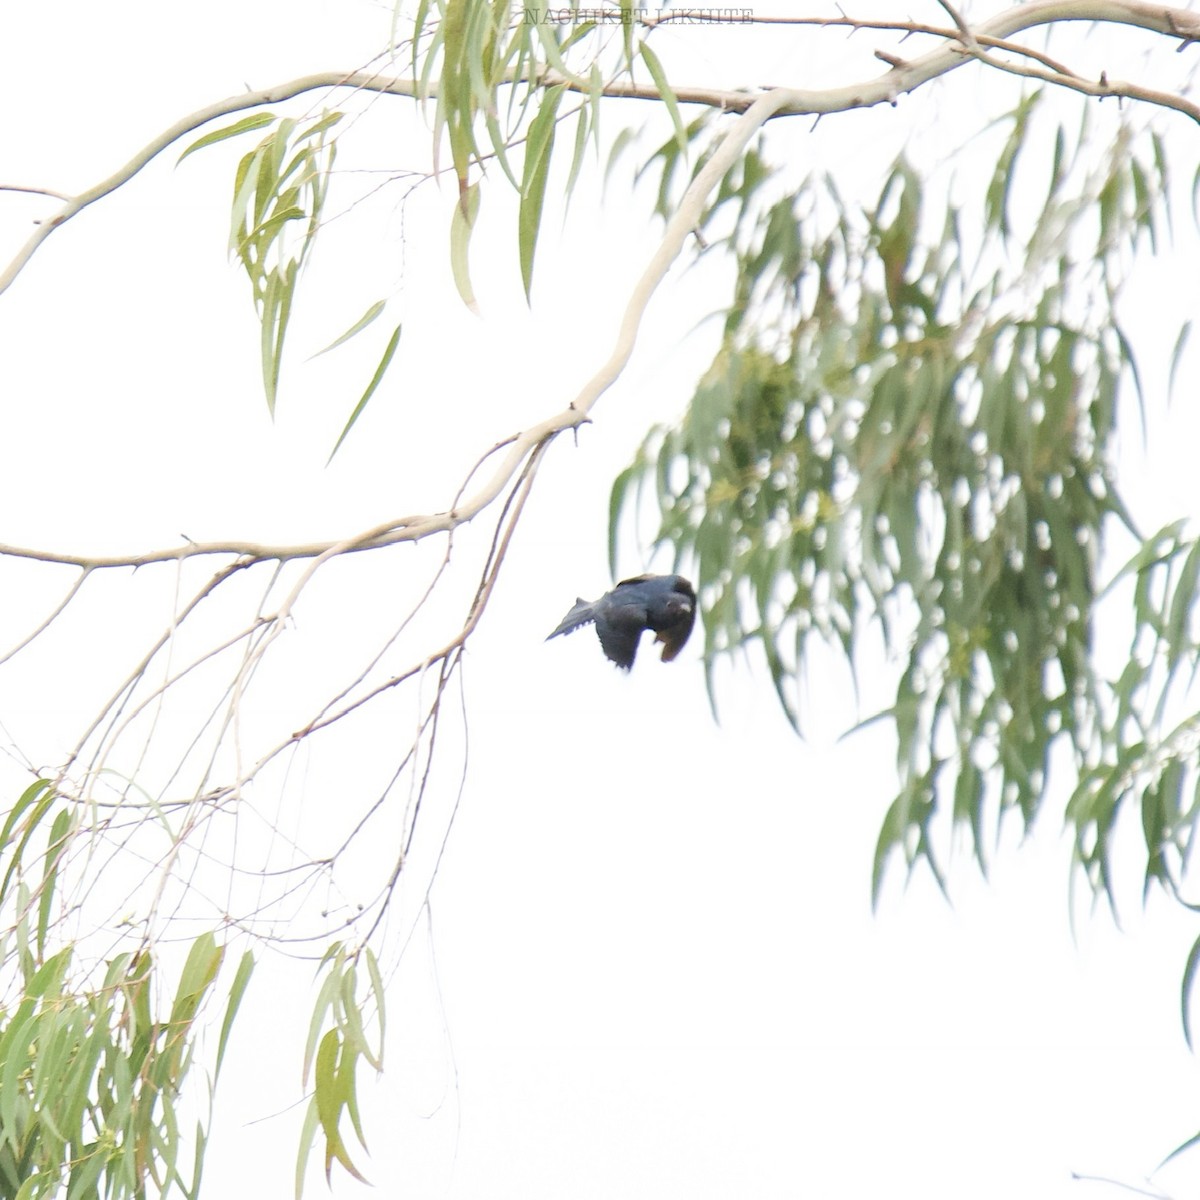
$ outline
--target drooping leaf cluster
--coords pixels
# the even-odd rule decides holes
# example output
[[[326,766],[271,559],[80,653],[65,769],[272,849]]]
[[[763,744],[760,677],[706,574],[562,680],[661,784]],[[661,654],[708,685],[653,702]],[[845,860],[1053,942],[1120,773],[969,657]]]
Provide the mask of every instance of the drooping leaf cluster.
[[[661,513],[657,540],[695,568],[702,601],[709,683],[718,656],[749,645],[761,647],[783,709],[794,726],[803,721],[800,685],[813,636],[838,647],[857,668],[876,637],[899,668],[892,699],[882,714],[896,739],[900,786],[883,822],[873,871],[876,895],[890,855],[925,861],[942,880],[932,827],[942,812],[968,830],[981,866],[1003,814],[1015,810],[1026,828],[1041,811],[1052,772],[1060,777],[1079,862],[1093,886],[1111,891],[1112,830],[1123,803],[1140,806],[1147,851],[1146,877],[1175,888],[1193,834],[1200,784],[1193,766],[1197,715],[1165,730],[1161,720],[1198,657],[1194,613],[1200,550],[1181,524],[1143,540],[1113,477],[1114,430],[1137,366],[1118,318],[1118,289],[1131,251],[1156,243],[1166,222],[1168,188],[1162,148],[1153,134],[1138,143],[1127,128],[1101,152],[1059,128],[1035,169],[1024,169],[1036,125],[1036,97],[1015,109],[993,176],[970,210],[946,195],[947,183],[897,161],[870,205],[848,205],[828,179],[774,180],[760,148],[726,179],[701,231],[709,247],[733,254],[737,269],[721,345],[679,425],[653,431],[613,490],[611,543],[634,496],[652,483]],[[1105,545],[1142,545],[1108,590],[1101,587]],[[680,157],[673,140],[658,151],[665,211]],[[1112,670],[1113,621],[1132,640],[1128,668]]]
[[[470,241],[478,222],[486,180],[506,181],[519,195],[516,236],[522,283],[529,296],[550,171],[561,129],[570,130],[570,160],[564,191],[572,193],[590,144],[600,150],[600,104],[606,86],[625,76],[656,85],[674,124],[679,148],[687,144],[679,108],[659,59],[648,43],[653,30],[639,22],[634,0],[622,0],[612,9],[593,8],[576,0],[553,6],[545,0],[420,0],[407,41],[411,54],[400,63],[410,69],[417,96],[431,112],[432,179],[443,170],[442,150],[447,145],[458,191],[449,231],[451,272],[462,300],[473,309],[476,303],[470,268]],[[307,120],[267,113],[255,114],[199,137],[180,158],[230,138],[265,129],[269,131],[239,162],[234,181],[230,249],[249,279],[261,330],[261,358],[265,396],[272,413],[279,393],[286,338],[303,270],[322,231],[343,112],[329,111]],[[397,350],[401,326],[396,324],[384,344],[376,368],[345,423],[332,451],[336,453],[387,373]],[[329,351],[357,336],[385,312],[387,300],[363,300],[365,314],[325,348]]]
[[[304,1081],[313,1080],[313,1088],[303,1128],[296,1167],[296,1196],[302,1195],[305,1167],[319,1129],[325,1145],[324,1167],[329,1182],[335,1160],[355,1178],[365,1181],[351,1159],[342,1128],[342,1117],[347,1116],[360,1146],[367,1147],[358,1108],[357,1069],[361,1060],[377,1072],[382,1070],[386,1022],[385,991],[377,960],[368,947],[359,957],[340,944],[333,944],[320,961],[324,977],[315,1002],[309,1028],[303,1068]],[[375,1017],[369,1022],[360,993],[360,958],[367,972],[366,998]],[[374,1043],[368,1031],[373,1024]]]
[[[69,808],[43,779],[30,786],[9,812],[0,833],[0,911],[4,918],[5,999],[0,1005],[0,1198],[18,1200],[67,1196],[72,1200],[197,1193],[207,1136],[203,1125],[181,1130],[177,1100],[195,1058],[196,1019],[218,976],[225,953],[210,933],[192,942],[168,1006],[155,1002],[170,970],[148,946],[115,955],[94,981],[77,967],[75,947],[63,943],[47,954],[48,934],[55,924],[55,893],[76,823]],[[235,1015],[253,966],[246,954],[232,979],[212,1070],[215,1082]],[[183,1150],[191,1151],[192,1161],[180,1161]]]
[[[678,106],[658,58],[648,45],[649,30],[639,26],[635,0],[621,0],[611,8],[543,0],[421,0],[413,23],[412,66],[422,96],[437,95],[433,127],[435,158],[444,134],[449,146],[460,198],[450,230],[455,283],[465,303],[474,308],[475,300],[468,267],[468,246],[478,218],[482,180],[493,161],[519,195],[518,246],[522,278],[527,296],[532,288],[534,260],[553,152],[560,124],[573,128],[572,158],[564,190],[573,191],[589,141],[600,147],[600,104],[605,86],[642,64],[660,90],[678,130],[680,126]],[[569,86],[576,103],[562,105]]]
[[[336,138],[330,134],[343,118],[342,112],[326,112],[308,122],[261,112],[211,132],[190,144],[179,161],[197,150],[272,125],[271,132],[240,160],[234,178],[230,251],[240,263],[250,283],[260,327],[260,356],[267,407],[274,413],[279,390],[286,340],[301,271],[314,248],[322,224],[336,153]],[[388,339],[373,376],[349,416],[330,454],[336,453],[377,388],[394,357],[402,328],[397,324]],[[350,340],[374,322],[384,311],[387,303],[378,300],[370,304],[362,316],[319,353],[326,353]]]

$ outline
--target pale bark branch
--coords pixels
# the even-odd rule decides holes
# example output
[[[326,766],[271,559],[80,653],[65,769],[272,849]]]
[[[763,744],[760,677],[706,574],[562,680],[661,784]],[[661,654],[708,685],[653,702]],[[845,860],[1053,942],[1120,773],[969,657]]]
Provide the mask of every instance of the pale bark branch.
[[[1180,39],[1182,45],[1200,40],[1200,13],[1132,0],[1034,0],[1000,14],[964,33],[964,25],[949,30],[912,22],[859,21],[853,18],[773,18],[773,23],[928,33],[947,39],[949,44],[908,63],[886,56],[895,66],[883,76],[856,84],[820,91],[793,90],[792,100],[772,115],[820,115],[886,103],[963,64],[962,45],[967,33],[980,44],[993,44],[1025,29],[1058,22],[1083,21],[1129,25]],[[216,118],[283,101],[312,90],[342,88],[415,98],[420,91],[416,80],[390,77],[373,72],[320,72],[267,88],[224,99],[184,117],[151,141],[111,176],[70,199],[56,212],[41,222],[0,276],[0,294],[7,289],[49,235],[84,209],[122,186],[173,143]],[[761,91],[682,86],[675,89],[676,100],[745,113]],[[660,101],[662,96],[655,87],[614,80],[601,89],[606,96]],[[515,77],[508,82],[564,85],[576,92],[588,89],[578,81],[549,70],[537,80]],[[1131,89],[1129,96],[1161,104],[1156,91],[1135,95]],[[1196,117],[1191,107],[1181,101],[1166,106]],[[48,189],[41,189],[46,195],[61,195]],[[1055,76],[1050,82],[1066,82]]]
[[[631,296],[610,357],[567,407],[492,449],[507,450],[489,482],[449,511],[395,518],[335,542],[270,545],[239,541],[196,543],[126,555],[95,556],[67,554],[0,544],[0,555],[73,566],[85,570],[140,566],[206,555],[231,556],[243,567],[264,561],[314,558],[313,569],[331,556],[419,540],[436,533],[449,532],[494,502],[535,447],[584,422],[597,399],[617,378],[630,357],[647,303],[699,219],[707,196],[758,129],[770,118],[793,115],[819,115],[890,102],[970,60],[1063,86],[1093,97],[1124,96],[1179,111],[1200,122],[1200,107],[1175,95],[1123,82],[1086,80],[1043,56],[1007,41],[1015,32],[1059,21],[1113,22],[1143,28],[1188,42],[1200,39],[1200,14],[1131,0],[1033,0],[979,24],[972,33],[978,49],[966,49],[961,28],[943,29],[906,22],[863,22],[852,19],[782,18],[795,24],[839,25],[938,34],[946,43],[928,54],[906,61],[887,56],[896,65],[882,76],[854,85],[816,91],[780,87],[761,93],[686,87],[676,88],[676,99],[743,114],[689,188],[659,247]],[[2,292],[51,232],[89,205],[119,188],[172,143],[216,118],[287,99],[319,88],[340,88],[416,97],[417,83],[368,72],[324,72],[223,100],[186,116],[149,143],[112,176],[75,197],[39,227],[0,278]],[[614,81],[604,88],[609,96],[659,100],[656,88]],[[1022,53],[1044,64],[1045,69],[1002,62],[982,52],[983,46]],[[542,79],[543,84],[576,86],[567,78],[550,71]]]
[[[977,54],[980,60],[997,69],[1013,74],[1047,81],[1095,98],[1126,98],[1146,102],[1177,111],[1200,123],[1200,106],[1173,94],[1146,88],[1126,82],[1110,80],[1104,75],[1097,81],[1091,81],[1075,76],[1066,77],[1033,67],[999,61],[983,54]]]
[[[148,143],[112,175],[68,200],[57,212],[41,222],[0,277],[0,294],[7,289],[39,247],[52,232],[92,204],[120,188],[175,142],[213,120],[264,105],[281,102],[315,89],[341,87],[414,97],[417,93],[414,81],[384,77],[369,72],[320,72],[268,88],[227,98],[185,116]]]

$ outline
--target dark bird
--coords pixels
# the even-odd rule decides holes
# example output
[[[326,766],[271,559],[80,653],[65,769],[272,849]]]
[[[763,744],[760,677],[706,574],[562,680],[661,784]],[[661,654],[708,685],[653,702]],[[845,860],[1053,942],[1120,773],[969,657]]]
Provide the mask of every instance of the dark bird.
[[[696,595],[691,582],[679,575],[644,575],[622,581],[593,603],[580,598],[547,639],[572,632],[583,625],[594,623],[604,654],[621,669],[629,670],[634,662],[641,634],[648,629],[656,634],[655,641],[663,643],[662,661],[669,662],[675,659],[688,639],[695,621]]]

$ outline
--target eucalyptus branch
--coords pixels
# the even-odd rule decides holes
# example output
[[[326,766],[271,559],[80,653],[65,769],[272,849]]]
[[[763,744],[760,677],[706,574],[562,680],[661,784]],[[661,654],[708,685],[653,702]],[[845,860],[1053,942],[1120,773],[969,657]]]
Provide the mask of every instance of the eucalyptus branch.
[[[384,917],[412,844],[422,799],[427,788],[432,757],[432,744],[436,734],[442,696],[453,672],[461,666],[461,656],[465,641],[480,619],[492,592],[535,479],[545,447],[541,446],[534,454],[511,491],[498,521],[495,534],[467,620],[459,637],[441,652],[435,698],[431,705],[430,753],[417,792],[404,845],[397,856],[393,871],[377,900],[380,909],[362,939],[362,945],[368,942]],[[424,902],[427,904],[450,830],[448,824],[430,878],[427,883]],[[450,820],[451,825],[458,806],[456,801]]]
[[[278,622],[286,616],[300,589],[318,566],[336,555],[420,540],[434,533],[449,532],[472,519],[499,496],[532,451],[564,431],[584,423],[596,401],[616,380],[631,356],[640,324],[650,300],[701,217],[706,199],[764,123],[789,103],[794,94],[787,89],[777,89],[758,98],[729,131],[684,194],[678,210],[668,224],[660,244],[631,294],[610,357],[586,383],[568,407],[499,444],[483,456],[484,460],[506,446],[508,450],[488,482],[448,511],[393,519],[337,541],[275,546],[245,542],[205,543],[188,542],[180,546],[125,556],[84,556],[55,553],[0,544],[0,555],[73,566],[86,570],[121,567],[130,568],[209,555],[232,556],[235,560],[222,573],[231,573],[264,561],[314,560],[273,619]]]
[[[66,202],[73,198],[67,194],[49,188],[11,184],[0,184],[0,191],[46,196]]]
[[[90,739],[110,713],[114,724],[129,701],[137,684],[161,649],[169,643],[173,634],[192,612],[227,579],[241,569],[242,563],[231,563],[205,583],[186,605],[173,619],[169,628],[156,639],[148,652],[105,704],[75,746],[55,781],[55,789],[60,788],[71,766],[80,755]]]
[[[895,102],[897,97],[963,64],[962,46],[990,45],[1024,29],[1071,20],[1123,24],[1178,38],[1183,46],[1200,40],[1200,13],[1135,0],[1033,0],[995,16],[971,31],[955,16],[958,25],[951,30],[914,22],[865,21],[852,18],[773,18],[772,23],[933,34],[951,43],[909,63],[887,54],[893,70],[875,79],[818,92],[794,91],[792,101],[774,111],[774,116],[817,115]],[[293,98],[311,90],[341,88],[415,98],[435,91],[413,79],[390,77],[374,72],[322,72],[225,99],[187,115],[154,138],[112,175],[73,197],[37,227],[0,276],[0,294],[7,289],[50,234],[92,204],[120,188],[173,143],[214,119]],[[676,101],[701,104],[731,112],[747,112],[759,92],[684,86],[674,89]],[[557,86],[588,93],[591,85],[553,70],[536,76],[514,75],[504,83]],[[661,101],[659,88],[613,80],[600,86],[601,95]],[[52,197],[61,195],[53,190],[0,185],[0,190],[39,191]],[[1156,104],[1161,93],[1147,92],[1142,98]],[[1188,108],[1177,102],[1166,106],[1193,115]],[[954,7],[943,5],[954,17]]]
[[[1134,99],[1177,111],[1200,123],[1200,106],[1175,94],[1147,88],[1128,82],[1110,80],[1103,72],[1097,81],[1086,80],[1070,71],[1065,73],[1060,69],[1050,70],[997,59],[977,49],[971,55],[987,65],[1010,74],[1041,80],[1099,99],[1111,97]]]
[[[939,0],[940,5],[955,24],[962,44],[967,48],[973,50],[977,44],[974,33],[956,7],[947,0]]]
[[[84,568],[74,581],[63,598],[47,617],[24,638],[0,657],[0,667],[18,654],[35,640],[67,609],[86,581],[90,573],[90,568]]]
[[[418,95],[415,81],[383,77],[375,73],[355,72],[349,73],[323,72],[300,78],[262,90],[252,91],[216,102],[183,117],[148,143],[112,175],[71,198],[53,215],[41,222],[0,277],[0,293],[6,290],[35,252],[51,233],[89,206],[120,188],[175,142],[213,120],[263,105],[281,102],[315,89],[344,87],[412,97]]]

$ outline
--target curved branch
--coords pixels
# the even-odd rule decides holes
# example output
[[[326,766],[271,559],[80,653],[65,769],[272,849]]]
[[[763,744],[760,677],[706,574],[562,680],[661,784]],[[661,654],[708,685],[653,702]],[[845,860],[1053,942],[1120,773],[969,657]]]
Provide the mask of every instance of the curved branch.
[[[63,207],[39,225],[0,277],[0,293],[4,292],[49,235],[84,209],[124,185],[173,143],[212,120],[263,105],[280,102],[315,89],[342,87],[415,97],[418,88],[414,81],[386,77],[364,72],[322,72],[263,89],[224,99],[185,116],[157,136],[108,178],[67,200]]]
[[[494,447],[485,458],[507,446],[507,452],[491,479],[466,500],[444,512],[395,518],[338,541],[274,546],[248,542],[187,543],[176,547],[123,556],[77,556],[0,544],[0,555],[92,569],[140,566],[206,555],[233,556],[243,568],[258,562],[311,558],[320,563],[335,555],[419,540],[469,521],[498,497],[534,448],[585,422],[593,405],[621,373],[631,354],[649,300],[699,220],[706,198],[764,122],[783,115],[822,114],[889,102],[975,57],[997,68],[1028,74],[1095,96],[1127,95],[1177,109],[1200,121],[1200,108],[1180,98],[1124,84],[1092,83],[1072,74],[1018,67],[963,49],[959,30],[945,30],[946,45],[920,58],[895,64],[886,74],[864,84],[820,91],[779,88],[755,96],[742,92],[678,88],[677,99],[744,111],[688,188],[656,251],[629,299],[610,357],[586,383],[568,407]],[[41,229],[0,279],[1,291],[50,231],[91,203],[119,187],[172,142],[218,116],[288,98],[321,87],[343,87],[415,97],[415,82],[359,72],[350,74],[320,73],[220,102],[185,117],[144,148],[117,173],[76,198]],[[1108,21],[1138,26],[1189,41],[1200,38],[1200,15],[1154,5],[1117,0],[1035,0],[980,24],[974,31],[978,45],[994,46],[1018,30],[1064,20]],[[658,99],[658,90],[618,82],[605,89],[609,95]],[[566,78],[549,72],[542,82],[572,86]]]
[[[0,191],[47,196],[66,202],[71,201],[72,197],[65,193],[43,187],[29,186],[14,184],[0,184]]]
[[[773,115],[818,115],[888,103],[973,58],[971,42],[990,45],[1024,29],[1065,21],[1086,21],[1129,25],[1180,39],[1183,45],[1200,40],[1200,13],[1135,0],[1031,0],[964,32],[963,26],[946,30],[910,22],[859,21],[852,18],[775,18],[779,23],[887,29],[946,37],[948,44],[910,63],[887,54],[893,69],[881,77],[839,88],[813,92],[795,90],[789,103],[778,108]],[[4,292],[51,233],[93,203],[121,187],[175,141],[212,120],[323,88],[341,88],[411,97],[435,92],[421,89],[417,80],[389,77],[370,72],[319,72],[284,83],[222,100],[187,115],[152,140],[113,175],[68,200],[57,212],[41,223],[0,275],[0,293]],[[683,86],[675,89],[675,100],[746,113],[761,92]],[[600,90],[606,96],[662,101],[658,88],[619,81],[606,84]],[[552,70],[538,76],[541,83],[589,93],[589,86]],[[1130,89],[1129,96],[1162,104],[1161,93],[1148,92],[1138,95]],[[1181,101],[1167,105],[1200,120],[1193,108]],[[536,83],[530,76],[512,76],[506,83]],[[1054,75],[1050,82],[1065,82]]]
[[[182,546],[130,556],[88,557],[58,554],[0,544],[0,555],[92,569],[139,566],[215,554],[234,556],[237,568],[263,561],[311,558],[315,560],[295,590],[299,589],[318,565],[336,555],[421,539],[434,533],[449,532],[472,519],[498,497],[532,451],[564,431],[585,423],[595,402],[616,381],[632,353],[641,321],[652,296],[702,215],[705,200],[763,124],[788,104],[795,93],[779,88],[758,98],[727,133],[687,189],[673,218],[669,221],[660,244],[631,294],[610,356],[565,409],[496,446],[509,448],[490,480],[465,501],[446,512],[391,520],[339,541],[275,547],[254,543],[188,543]],[[290,600],[277,615],[286,613]]]
[[[993,57],[979,48],[965,53],[983,63],[998,70],[1023,77],[1041,80],[1099,99],[1111,97],[1138,100],[1180,112],[1200,124],[1200,106],[1177,95],[1143,87],[1132,83],[1110,80],[1103,73],[1098,81],[1090,81],[1071,73],[1006,62]]]
[[[75,580],[61,601],[52,611],[35,629],[8,651],[0,656],[0,666],[2,666],[18,654],[35,640],[67,609],[86,581],[91,572],[88,568],[84,568]]]

